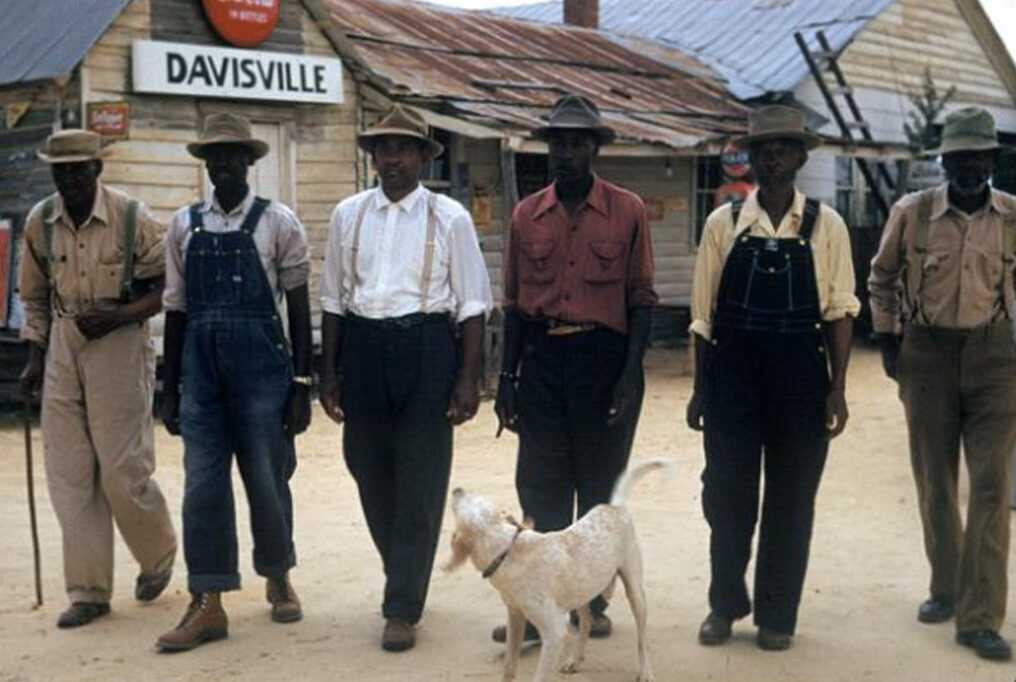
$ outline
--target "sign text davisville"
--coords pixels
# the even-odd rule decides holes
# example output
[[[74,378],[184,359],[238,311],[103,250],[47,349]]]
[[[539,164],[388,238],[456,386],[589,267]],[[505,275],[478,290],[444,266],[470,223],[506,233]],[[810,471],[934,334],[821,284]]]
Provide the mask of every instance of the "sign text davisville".
[[[226,48],[155,41],[134,41],[133,46],[133,87],[135,92],[143,92],[226,98],[238,98],[300,102],[339,103],[343,101],[341,61],[337,59],[304,56],[295,54]]]

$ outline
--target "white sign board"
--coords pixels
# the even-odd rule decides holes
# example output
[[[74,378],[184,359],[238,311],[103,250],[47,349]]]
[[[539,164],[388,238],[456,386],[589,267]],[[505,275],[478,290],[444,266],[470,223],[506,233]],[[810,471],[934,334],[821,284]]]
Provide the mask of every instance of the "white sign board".
[[[133,88],[135,92],[183,95],[187,96],[287,101],[292,102],[339,103],[343,101],[341,60],[334,58],[311,57],[304,55],[143,40],[133,42]]]

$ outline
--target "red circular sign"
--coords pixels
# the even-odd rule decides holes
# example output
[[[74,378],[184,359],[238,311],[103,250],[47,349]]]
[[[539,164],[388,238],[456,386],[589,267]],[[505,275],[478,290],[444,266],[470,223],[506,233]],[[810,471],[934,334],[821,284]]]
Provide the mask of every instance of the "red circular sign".
[[[206,14],[217,33],[227,42],[240,47],[254,47],[262,43],[270,37],[279,19],[281,0],[201,0]]]
[[[737,179],[745,177],[751,170],[748,153],[747,149],[742,149],[730,142],[723,150],[721,154],[721,164],[726,175],[731,178]]]

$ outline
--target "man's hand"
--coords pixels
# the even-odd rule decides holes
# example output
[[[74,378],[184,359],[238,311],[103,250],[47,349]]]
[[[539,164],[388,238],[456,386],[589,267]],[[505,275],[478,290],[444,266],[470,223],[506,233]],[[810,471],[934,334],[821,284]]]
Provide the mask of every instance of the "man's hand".
[[[304,384],[293,383],[286,405],[284,419],[284,427],[290,438],[305,432],[311,421],[310,387]]]
[[[457,426],[466,422],[475,416],[479,403],[479,396],[478,381],[473,377],[462,375],[456,382],[446,415],[453,426]]]
[[[897,373],[898,358],[901,348],[901,337],[895,334],[889,333],[879,333],[877,337],[881,353],[884,372],[890,379],[897,380]]]
[[[612,426],[618,423],[630,409],[636,399],[640,377],[641,367],[640,362],[628,362],[613,389],[611,403],[607,417],[607,425]]]
[[[45,358],[44,351],[34,343],[29,344],[29,358],[19,378],[18,396],[23,401],[33,401],[40,393],[42,388],[44,373]]]
[[[499,380],[494,409],[499,422],[497,434],[499,435],[503,428],[513,432],[518,432],[518,416],[516,403],[517,395],[516,379],[511,376],[502,375]]]
[[[693,391],[686,408],[686,421],[689,428],[696,431],[702,431],[704,427],[705,408],[703,399],[698,391]]]
[[[115,309],[94,311],[76,317],[76,324],[80,332],[89,340],[97,340],[130,321],[123,314],[120,308]]]
[[[319,386],[319,399],[324,410],[329,417],[337,424],[342,424],[344,420],[344,414],[341,408],[340,390],[337,379],[333,377],[322,376],[321,382]]]
[[[825,410],[825,420],[827,432],[827,438],[832,439],[841,434],[845,428],[849,415],[845,396],[845,392],[843,388],[833,387],[827,396]]]
[[[179,391],[174,388],[164,387],[161,398],[160,405],[159,416],[168,432],[172,435],[176,436],[180,436],[180,398]]]

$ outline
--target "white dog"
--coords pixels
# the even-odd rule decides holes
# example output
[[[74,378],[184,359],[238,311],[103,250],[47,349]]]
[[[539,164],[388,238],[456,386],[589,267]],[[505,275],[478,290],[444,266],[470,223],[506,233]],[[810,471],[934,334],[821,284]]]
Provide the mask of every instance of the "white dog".
[[[646,637],[646,607],[641,554],[631,517],[625,505],[631,485],[649,471],[669,465],[666,460],[651,460],[638,464],[621,475],[616,483],[609,505],[600,504],[567,529],[540,534],[498,512],[490,501],[457,488],[453,493],[452,506],[457,525],[452,540],[452,556],[444,570],[455,570],[469,558],[498,591],[509,612],[503,681],[515,680],[525,623],[527,619],[541,632],[542,651],[533,682],[544,682],[550,678],[562,654],[571,610],[579,611],[579,636],[574,639],[560,670],[573,673],[583,658],[592,618],[587,604],[600,593],[609,598],[617,576],[621,577],[636,622],[639,664],[638,682],[652,682],[654,678],[648,655]]]

